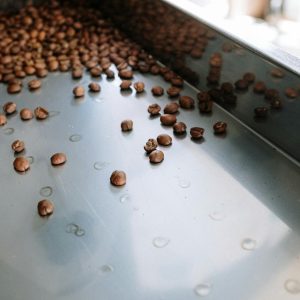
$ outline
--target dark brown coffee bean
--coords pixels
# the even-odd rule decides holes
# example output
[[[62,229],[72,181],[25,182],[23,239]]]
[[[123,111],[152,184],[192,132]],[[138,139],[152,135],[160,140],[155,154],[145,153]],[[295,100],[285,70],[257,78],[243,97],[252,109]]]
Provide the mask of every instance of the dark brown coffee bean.
[[[161,110],[161,107],[157,104],[155,103],[148,106],[148,111],[150,114],[150,115],[154,116],[159,114]]]
[[[20,112],[20,116],[22,120],[29,120],[33,118],[33,113],[30,109],[26,108],[23,108]]]
[[[128,80],[123,80],[120,85],[121,90],[125,90],[130,89],[131,85],[132,85],[132,81]]]
[[[181,91],[181,89],[176,87],[172,87],[174,86],[171,87],[167,89],[167,93],[169,96],[170,97],[178,97]]]
[[[164,153],[162,151],[158,150],[155,150],[150,153],[149,158],[150,163],[155,164],[161,163],[164,159]]]
[[[193,140],[194,139],[199,139],[203,138],[204,130],[203,128],[197,127],[192,127],[190,130],[190,134]]]
[[[74,79],[78,79],[82,78],[83,74],[83,70],[79,68],[75,68],[75,70],[74,68],[72,72],[72,76]]]
[[[160,117],[160,122],[161,120],[162,125],[168,126],[172,126],[176,123],[177,119],[175,115],[173,114],[165,114]]]
[[[285,91],[285,95],[289,98],[296,98],[298,95],[297,91],[293,88],[289,87],[290,88],[286,88]]]
[[[164,113],[167,114],[176,114],[178,112],[179,108],[180,107],[178,103],[174,102],[170,102],[172,103],[168,103],[164,108]]]
[[[155,96],[162,96],[164,93],[164,89],[162,87],[158,86],[154,86],[151,90],[152,94]]]
[[[243,76],[243,79],[247,81],[249,84],[254,82],[255,80],[255,74],[248,72],[247,74],[246,72]]]
[[[14,152],[18,153],[22,152],[25,148],[25,144],[24,142],[19,140],[15,140],[12,144],[11,147]]]
[[[178,122],[174,124],[173,127],[174,134],[181,135],[186,133],[186,124],[182,122]]]
[[[172,138],[167,134],[160,134],[159,136],[158,134],[157,140],[158,144],[164,146],[168,146],[172,144]]]
[[[260,81],[259,81],[255,83],[253,87],[253,91],[256,93],[261,94],[265,93],[265,92],[267,88],[264,82]]]
[[[183,79],[179,77],[176,77],[171,79],[171,83],[173,86],[182,87],[184,83]]]
[[[37,80],[33,79],[35,80],[32,80],[28,82],[28,86],[29,90],[35,90],[40,88],[42,83],[40,82],[42,81]]]
[[[101,67],[97,66],[99,67],[95,67],[91,69],[90,68],[90,73],[92,77],[100,77],[102,72],[103,71]]]
[[[213,101],[209,100],[211,101],[199,101],[199,109],[201,113],[211,113],[212,111],[213,105]]]
[[[12,83],[14,84],[9,84],[7,87],[7,91],[9,94],[13,94],[18,93],[22,90],[22,86],[20,84]]]
[[[67,158],[65,154],[63,153],[55,153],[55,154],[51,156],[50,161],[51,159],[51,164],[54,166],[62,165],[63,164],[67,161]]]
[[[221,89],[222,93],[225,94],[232,94],[234,92],[234,88],[232,84],[229,82],[224,82],[223,84],[222,82]]]
[[[127,69],[119,71],[119,77],[123,79],[132,79],[133,77],[133,72],[130,70],[125,70]]]
[[[17,107],[16,103],[12,102],[8,102],[3,105],[3,110],[6,114],[7,115],[14,114],[12,113],[16,112]]]
[[[45,69],[37,69],[36,72],[36,76],[40,78],[43,78],[47,76],[48,75],[48,71]]]
[[[237,90],[244,90],[248,89],[249,84],[248,81],[247,81],[244,79],[239,79],[241,80],[238,80],[235,82],[235,86]]]
[[[44,119],[48,118],[49,114],[49,113],[45,108],[41,107],[36,107],[38,108],[35,108],[34,112],[36,119],[40,120],[44,120]]]
[[[224,103],[231,104],[235,104],[237,100],[237,96],[234,94],[224,94],[223,97]]]
[[[276,78],[283,78],[285,74],[284,73],[281,69],[277,68],[273,68],[271,71],[271,75]]]
[[[148,153],[150,153],[156,149],[158,145],[157,141],[154,139],[149,139],[144,147],[144,150]]]
[[[265,98],[266,100],[270,100],[277,99],[279,96],[279,91],[275,89],[266,89],[265,92]]]
[[[212,100],[210,94],[207,92],[199,92],[197,95],[198,100],[200,101],[198,102],[203,102],[210,101]]]
[[[24,157],[18,157],[14,160],[13,165],[15,170],[19,172],[24,172],[26,171],[30,168],[30,164],[28,160]]]
[[[108,79],[112,79],[115,78],[115,74],[112,70],[108,69],[105,71],[105,73]]]
[[[218,74],[214,74],[210,73],[206,78],[207,79],[207,83],[212,85],[217,84],[218,84],[220,79],[220,75]]]
[[[101,88],[99,84],[94,82],[93,82],[89,84],[89,91],[92,92],[100,92],[101,90]]]
[[[151,65],[150,72],[150,73],[154,75],[158,75],[160,72],[160,67],[157,65],[153,65],[152,67]]]
[[[182,108],[187,109],[193,109],[195,104],[195,103],[194,99],[188,96],[180,96],[179,99],[179,103]]]
[[[227,124],[224,122],[220,121],[216,123],[215,123],[213,127],[215,134],[221,134],[225,133],[227,128]]]
[[[39,201],[37,206],[38,214],[42,217],[46,217],[52,215],[54,210],[54,206],[52,202],[46,199]]]
[[[254,109],[255,116],[260,118],[264,118],[266,117],[268,112],[268,108],[266,107],[258,107]]]
[[[136,82],[135,84],[134,82],[134,87],[137,93],[140,93],[144,92],[145,84],[142,82]]]
[[[276,99],[271,100],[270,104],[271,108],[276,109],[281,109],[282,107],[282,101],[278,98]]]
[[[111,184],[115,186],[122,186],[126,184],[126,175],[124,171],[116,170],[111,174],[110,180]]]
[[[1,114],[0,115],[0,126],[4,126],[7,122],[7,119],[5,115]]]
[[[121,129],[123,132],[130,131],[133,129],[133,121],[128,119],[129,120],[125,120],[121,122]]]
[[[208,92],[208,93],[213,101],[220,102],[222,99],[223,94],[221,90],[216,88],[212,88],[214,89],[210,89]]]
[[[85,90],[83,86],[78,86],[73,89],[73,94],[75,98],[79,98],[84,96],[85,92]]]

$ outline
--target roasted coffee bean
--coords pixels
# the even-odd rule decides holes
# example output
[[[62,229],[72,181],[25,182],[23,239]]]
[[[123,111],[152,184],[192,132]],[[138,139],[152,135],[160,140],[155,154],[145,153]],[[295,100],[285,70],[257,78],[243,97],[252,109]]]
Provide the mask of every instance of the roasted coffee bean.
[[[268,112],[268,108],[266,107],[258,107],[254,109],[254,113],[256,117],[263,118],[265,118],[266,117]]]
[[[133,77],[133,72],[130,70],[125,70],[127,69],[119,71],[119,77],[123,79],[132,79]]]
[[[224,103],[231,104],[235,104],[237,100],[237,96],[234,94],[224,94],[223,97]]]
[[[164,154],[162,151],[158,150],[155,150],[150,153],[149,158],[150,163],[154,164],[161,163],[164,159]]]
[[[79,98],[84,96],[85,92],[85,90],[83,86],[78,86],[73,89],[73,94],[75,98]]]
[[[181,91],[181,89],[177,87],[171,86],[173,87],[171,87],[167,89],[167,93],[169,96],[170,97],[178,97]]]
[[[3,110],[6,114],[7,115],[14,114],[12,113],[16,112],[17,107],[16,103],[12,102],[8,102],[3,105]]]
[[[192,127],[190,130],[190,132],[191,138],[197,140],[195,139],[199,139],[203,138],[204,130],[203,128],[197,127]]]
[[[215,85],[219,83],[220,77],[220,75],[218,74],[214,74],[210,73],[206,78],[207,79],[207,83],[211,85]]]
[[[186,124],[182,122],[178,122],[174,124],[173,127],[174,134],[181,135],[186,133]]]
[[[111,174],[110,180],[111,184],[115,186],[122,186],[126,184],[126,175],[124,171],[116,170]]]
[[[212,100],[210,94],[207,92],[199,92],[197,95],[198,100],[200,101],[198,102],[203,102],[210,101]]]
[[[41,107],[36,107],[38,108],[35,108],[34,112],[36,119],[40,120],[44,120],[44,119],[48,118],[49,114],[49,113],[45,108]]]
[[[101,67],[97,66],[99,67],[95,67],[91,69],[90,68],[90,73],[92,77],[100,77],[102,72],[103,71]]]
[[[20,116],[22,120],[29,120],[33,118],[33,113],[30,109],[26,108],[23,108],[20,112]]]
[[[220,121],[216,123],[215,123],[213,127],[215,134],[222,134],[226,132],[227,128],[227,124],[224,122]]]
[[[72,76],[74,79],[78,79],[82,78],[83,74],[83,70],[79,68],[76,68],[72,70]]]
[[[223,84],[222,82],[221,89],[222,93],[225,94],[232,94],[234,92],[234,88],[232,84],[229,82],[224,82]]]
[[[179,108],[180,107],[178,103],[174,102],[173,102],[166,104],[166,106],[164,108],[164,113],[167,114],[176,114],[178,112]]]
[[[182,87],[184,83],[183,79],[179,77],[176,77],[171,79],[171,83],[173,86]]]
[[[155,96],[162,96],[164,93],[164,89],[162,87],[158,86],[154,86],[151,90],[152,94]]]
[[[161,134],[157,136],[157,140],[158,144],[164,146],[168,146],[172,144],[172,140],[171,136],[170,136],[167,134]]]
[[[148,139],[147,143],[145,144],[144,149],[147,153],[150,153],[156,149],[158,145],[157,141],[154,139]]]
[[[277,99],[279,96],[279,91],[275,89],[266,89],[265,92],[265,98],[266,100],[270,100]]]
[[[41,81],[39,80],[33,79],[35,80],[32,80],[28,82],[28,86],[29,90],[35,90],[40,88],[41,86]]]
[[[161,120],[162,125],[168,126],[172,126],[176,123],[177,119],[175,115],[173,114],[165,114],[160,117],[160,122]]]
[[[214,89],[210,89],[208,92],[208,93],[212,99],[213,100],[217,102],[219,102],[223,99],[222,98],[223,95],[221,90],[216,88],[212,88]]]
[[[12,144],[11,147],[14,152],[18,153],[22,152],[25,148],[25,144],[24,142],[19,140],[15,140]]]
[[[121,122],[121,130],[124,132],[131,131],[133,128],[133,121],[128,119],[129,120],[125,120]]]
[[[30,164],[28,160],[24,157],[18,157],[14,160],[13,165],[15,170],[19,172],[24,172],[26,171],[30,168]]]
[[[13,94],[18,93],[22,90],[22,86],[20,84],[14,83],[13,84],[9,84],[7,87],[7,91],[9,94]]]
[[[281,109],[282,107],[282,101],[278,98],[276,99],[271,100],[270,104],[271,108],[277,109]]]
[[[248,81],[247,81],[244,79],[239,79],[241,80],[238,80],[235,82],[235,86],[237,90],[244,90],[248,89],[249,84]]]
[[[120,85],[121,90],[125,90],[130,89],[131,85],[132,85],[132,81],[128,80],[123,80]]]
[[[161,110],[161,107],[157,104],[155,103],[148,106],[148,111],[150,114],[150,115],[154,116],[159,114]]]
[[[4,126],[7,122],[7,119],[5,115],[1,114],[0,115],[0,126]]]
[[[209,100],[210,101],[199,101],[199,109],[201,113],[211,113],[212,111],[213,105],[213,101]]]
[[[36,72],[36,76],[40,78],[43,78],[47,76],[48,75],[48,71],[45,69],[37,69]]]
[[[99,84],[94,82],[93,82],[89,84],[89,91],[92,92],[100,92],[101,90],[101,88]]]
[[[246,72],[243,76],[243,79],[247,81],[249,84],[254,82],[255,80],[255,74],[248,72],[247,74]]]
[[[293,88],[289,87],[290,88],[286,88],[285,91],[285,95],[289,98],[296,98],[298,95],[297,91]]]
[[[42,199],[44,200],[39,201],[37,206],[38,214],[42,217],[46,217],[52,215],[54,210],[54,206],[52,202],[46,199]]]
[[[50,161],[51,159],[51,164],[54,166],[62,165],[63,164],[67,161],[67,158],[65,154],[63,153],[55,153],[55,154],[51,156]]]
[[[187,109],[193,109],[195,104],[195,103],[194,99],[188,96],[180,96],[179,99],[179,103],[182,108]]]
[[[271,75],[276,78],[282,78],[284,77],[284,73],[281,69],[277,68],[273,68],[271,71]]]
[[[142,82],[136,82],[135,84],[134,82],[134,87],[137,93],[140,93],[144,92],[145,84]]]
[[[151,65],[150,72],[150,73],[154,75],[158,75],[160,72],[160,67],[157,65],[153,65],[152,67]]]
[[[105,73],[108,79],[112,79],[115,78],[115,74],[112,70],[108,69],[105,71]]]
[[[256,93],[261,94],[265,93],[265,92],[267,88],[264,82],[260,81],[259,81],[255,83],[253,87],[253,91]]]

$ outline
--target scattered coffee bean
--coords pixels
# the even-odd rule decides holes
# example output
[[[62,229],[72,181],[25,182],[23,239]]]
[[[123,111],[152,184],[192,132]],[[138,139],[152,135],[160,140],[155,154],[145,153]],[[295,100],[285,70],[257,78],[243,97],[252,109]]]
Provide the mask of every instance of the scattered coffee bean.
[[[73,89],[73,93],[75,98],[83,97],[85,93],[85,90],[83,86],[78,86]]]
[[[255,80],[255,74],[248,72],[247,74],[246,72],[243,76],[243,79],[247,81],[249,84],[254,82]]]
[[[153,116],[154,116],[159,114],[161,110],[161,107],[157,104],[155,103],[148,106],[148,111],[152,117]]]
[[[291,87],[285,89],[285,95],[289,98],[296,98],[298,95],[297,91],[293,88],[289,88]]]
[[[182,108],[187,109],[193,109],[195,104],[195,103],[194,99],[188,96],[180,96],[179,99],[179,103]]]
[[[222,93],[225,94],[232,94],[234,92],[234,88],[232,84],[229,82],[224,82],[223,84],[222,82],[221,89]]]
[[[132,81],[128,80],[123,80],[120,85],[121,90],[125,90],[130,89],[131,85],[132,85]]]
[[[268,112],[268,108],[266,107],[258,107],[254,109],[255,116],[260,118],[264,118],[266,117]]]
[[[164,93],[164,89],[162,87],[158,86],[154,86],[151,90],[152,94],[155,96],[162,96]]]
[[[0,126],[4,126],[7,122],[7,119],[5,115],[1,114],[0,115]]]
[[[19,140],[15,140],[12,144],[11,147],[14,152],[18,153],[22,152],[25,148],[25,144],[24,142]]]
[[[28,86],[29,90],[35,90],[40,88],[42,83],[40,82],[42,81],[38,80],[34,79],[35,80],[32,80],[28,82]]]
[[[125,70],[120,70],[119,73],[119,77],[123,79],[132,79],[133,77],[133,72],[130,70],[129,70],[123,69]]]
[[[145,144],[144,149],[147,153],[150,153],[156,149],[158,145],[157,141],[154,139],[148,139],[147,143]]]
[[[145,84],[142,82],[136,82],[135,84],[134,82],[134,87],[137,93],[140,93],[144,92]]]
[[[215,134],[221,134],[225,133],[227,128],[227,124],[224,122],[220,121],[216,123],[215,123],[213,127]]]
[[[271,100],[270,104],[271,108],[276,109],[281,109],[282,107],[282,101],[278,98],[276,99]]]
[[[248,81],[247,81],[244,79],[239,79],[241,80],[238,80],[235,82],[235,86],[237,90],[244,90],[248,89],[248,85],[249,85]]]
[[[97,66],[99,67],[95,67],[91,69],[90,68],[90,73],[92,77],[100,77],[102,72],[103,71],[101,67]]]
[[[3,110],[6,114],[7,115],[14,114],[12,113],[16,112],[17,105],[15,104],[17,103],[12,102],[8,102],[3,105]]]
[[[48,118],[49,114],[49,113],[45,108],[41,107],[36,107],[38,108],[35,108],[34,112],[36,119],[40,120],[44,120],[44,119]]]
[[[24,172],[26,171],[30,168],[30,164],[28,160],[24,157],[18,157],[14,160],[13,165],[15,170],[19,172]]]
[[[52,215],[54,210],[54,206],[52,202],[46,199],[39,201],[37,206],[38,214],[42,217],[46,217]]]
[[[199,101],[199,102],[203,102],[210,101],[212,100],[210,95],[209,92],[199,92],[197,95],[197,97]]]
[[[172,140],[171,136],[170,136],[167,134],[160,134],[159,136],[158,134],[157,140],[158,144],[164,146],[168,146],[172,144]]]
[[[170,95],[168,96],[172,98],[173,97],[178,97],[181,91],[181,89],[171,86],[173,87],[171,87],[167,89],[167,94]]]
[[[175,115],[173,114],[165,114],[160,117],[160,122],[161,120],[162,125],[168,126],[172,126],[176,123],[177,119]]]
[[[108,69],[105,71],[105,73],[108,79],[112,79],[115,78],[115,74],[112,70]]]
[[[51,164],[54,166],[62,165],[63,164],[67,161],[67,158],[65,154],[63,153],[55,153],[55,154],[51,156],[50,161],[51,159]]]
[[[271,71],[271,76],[272,76],[276,78],[282,78],[284,77],[284,73],[281,69],[277,68],[273,68]]]
[[[270,100],[277,99],[279,96],[279,91],[275,89],[266,89],[265,92],[265,98],[266,100]]]
[[[183,79],[179,77],[176,77],[171,79],[171,83],[173,86],[182,87],[184,83]]]
[[[178,122],[174,124],[173,127],[174,134],[179,135],[185,134],[186,132],[186,128],[187,128],[185,123],[181,122]]]
[[[48,75],[48,71],[45,69],[37,69],[36,74],[37,77],[42,78],[46,77]]]
[[[125,120],[121,122],[121,128],[123,132],[130,131],[133,129],[133,121],[128,119],[129,120]]]
[[[33,118],[33,113],[30,109],[26,108],[23,108],[20,112],[20,116],[22,120],[29,120]]]
[[[111,175],[110,180],[111,184],[115,186],[122,186],[126,184],[126,175],[124,171],[115,170]]]
[[[7,87],[7,91],[9,94],[13,94],[18,93],[22,90],[22,86],[20,84],[14,83],[13,84],[9,84]]]
[[[261,94],[265,93],[265,92],[267,88],[264,82],[260,81],[258,81],[258,83],[257,81],[253,87],[253,91],[256,93]]]
[[[150,153],[149,158],[150,163],[155,164],[161,163],[164,159],[164,153],[162,151],[158,150],[155,150]]]
[[[200,139],[202,138],[204,133],[204,129],[199,127],[192,127],[190,130],[190,134],[193,140],[194,139]]]
[[[78,79],[82,78],[83,74],[83,70],[79,68],[76,68],[72,70],[72,76],[74,79]]]
[[[89,91],[92,92],[100,92],[101,90],[101,88],[99,84],[94,82],[93,82],[89,84]]]
[[[164,108],[164,113],[167,114],[176,114],[178,112],[179,108],[179,104],[175,102],[173,102],[166,104],[166,106]]]
[[[200,101],[199,99],[199,108],[201,113],[211,113],[213,106],[213,102],[212,100],[204,101]]]

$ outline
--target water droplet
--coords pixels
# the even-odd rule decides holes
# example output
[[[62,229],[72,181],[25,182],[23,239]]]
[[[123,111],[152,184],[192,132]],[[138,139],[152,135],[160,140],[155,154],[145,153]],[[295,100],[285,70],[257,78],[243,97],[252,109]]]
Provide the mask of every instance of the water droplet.
[[[169,244],[170,240],[168,238],[162,237],[157,237],[153,239],[153,246],[157,248],[163,248],[167,246]]]
[[[109,273],[114,271],[114,270],[113,266],[109,265],[104,265],[100,267],[101,272],[105,273]]]
[[[256,247],[256,243],[257,245],[256,241],[250,238],[248,238],[244,239],[241,243],[241,246],[244,250],[251,251],[255,249]]]
[[[122,195],[121,195],[119,199],[121,203],[122,203],[126,202],[130,200],[130,198],[129,194],[124,194]]]
[[[32,156],[28,156],[27,159],[31,165],[32,164],[34,163],[34,157]]]
[[[284,286],[287,292],[289,292],[291,294],[299,294],[300,292],[300,282],[297,280],[293,279],[289,279],[285,281]]]
[[[79,142],[82,138],[82,136],[78,134],[74,134],[70,136],[69,139],[71,142]]]
[[[95,162],[94,165],[94,169],[99,170],[101,170],[105,168],[108,164],[109,163],[103,162]]]
[[[79,227],[78,227],[76,231],[74,232],[76,236],[80,237],[85,235],[85,230]]]
[[[58,111],[49,111],[49,117],[54,117],[60,114],[60,112]]]
[[[69,223],[71,224],[67,224],[66,228],[66,232],[69,233],[74,233],[78,230],[79,226],[73,223]]]
[[[202,283],[203,284],[198,284],[194,289],[195,294],[198,296],[204,297],[205,296],[209,295],[211,291],[211,289],[210,285]]]
[[[105,101],[103,100],[105,99],[101,98],[96,97],[98,98],[93,98],[93,101],[97,103],[102,103]]]
[[[52,195],[53,190],[52,187],[48,186],[44,186],[46,187],[42,187],[40,190],[40,195],[44,197],[48,197]]]
[[[209,214],[209,216],[212,220],[216,221],[220,221],[224,219],[225,219],[226,216],[224,212],[220,211],[213,211],[213,212]]]
[[[15,128],[5,128],[3,131],[5,135],[9,135],[13,134],[15,130],[13,129]]]
[[[179,186],[183,188],[187,188],[190,187],[191,184],[189,180],[185,179],[180,179],[178,185],[179,183]]]

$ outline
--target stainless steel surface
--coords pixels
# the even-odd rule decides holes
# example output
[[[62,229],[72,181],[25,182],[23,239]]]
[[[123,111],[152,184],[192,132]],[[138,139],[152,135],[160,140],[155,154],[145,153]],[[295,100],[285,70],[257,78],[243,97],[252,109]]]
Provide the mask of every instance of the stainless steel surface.
[[[161,165],[150,165],[142,147],[149,138],[165,132],[172,135],[172,129],[161,126],[158,118],[150,119],[146,110],[150,103],[156,102],[162,106],[171,101],[165,96],[155,99],[149,90],[156,84],[168,87],[159,77],[136,74],[134,80],[144,80],[147,92],[141,95],[119,91],[119,79],[110,82],[103,78],[99,81],[103,89],[99,95],[87,94],[84,99],[74,100],[71,89],[80,82],[86,87],[90,81],[88,74],[80,81],[71,80],[70,74],[52,74],[43,81],[43,90],[32,93],[28,91],[16,96],[8,96],[1,84],[1,104],[10,100],[17,101],[18,111],[23,107],[35,108],[40,105],[52,111],[52,117],[45,121],[22,122],[17,115],[10,118],[7,125],[0,129],[0,176],[1,180],[0,221],[0,298],[4,300],[24,300],[141,299],[196,299],[207,293],[206,299],[286,300],[299,298],[300,237],[300,168],[242,125],[221,108],[216,106],[211,116],[199,115],[198,111],[181,110],[178,119],[190,126],[201,126],[205,128],[205,139],[200,143],[191,141],[188,135],[183,138],[173,137],[173,146],[164,148],[165,160]],[[32,168],[24,175],[17,174],[13,169],[14,156],[10,148],[11,141],[18,138],[24,140],[26,145],[26,156],[33,156]],[[36,207],[38,200],[44,198],[39,194],[42,187],[52,187],[53,193],[48,198],[55,203],[55,214],[46,221],[37,215]],[[116,169],[124,170],[129,178],[124,188],[113,188],[109,182],[110,173]],[[49,157],[56,152],[65,152],[69,160],[64,166],[57,168],[51,167]],[[228,132],[225,137],[215,136],[212,132],[213,122],[220,120],[228,122]],[[130,117],[134,122],[134,131],[125,134],[120,131],[120,121]],[[195,97],[196,91],[186,85],[183,94]],[[77,142],[72,142],[68,139],[76,133],[83,138]]]

